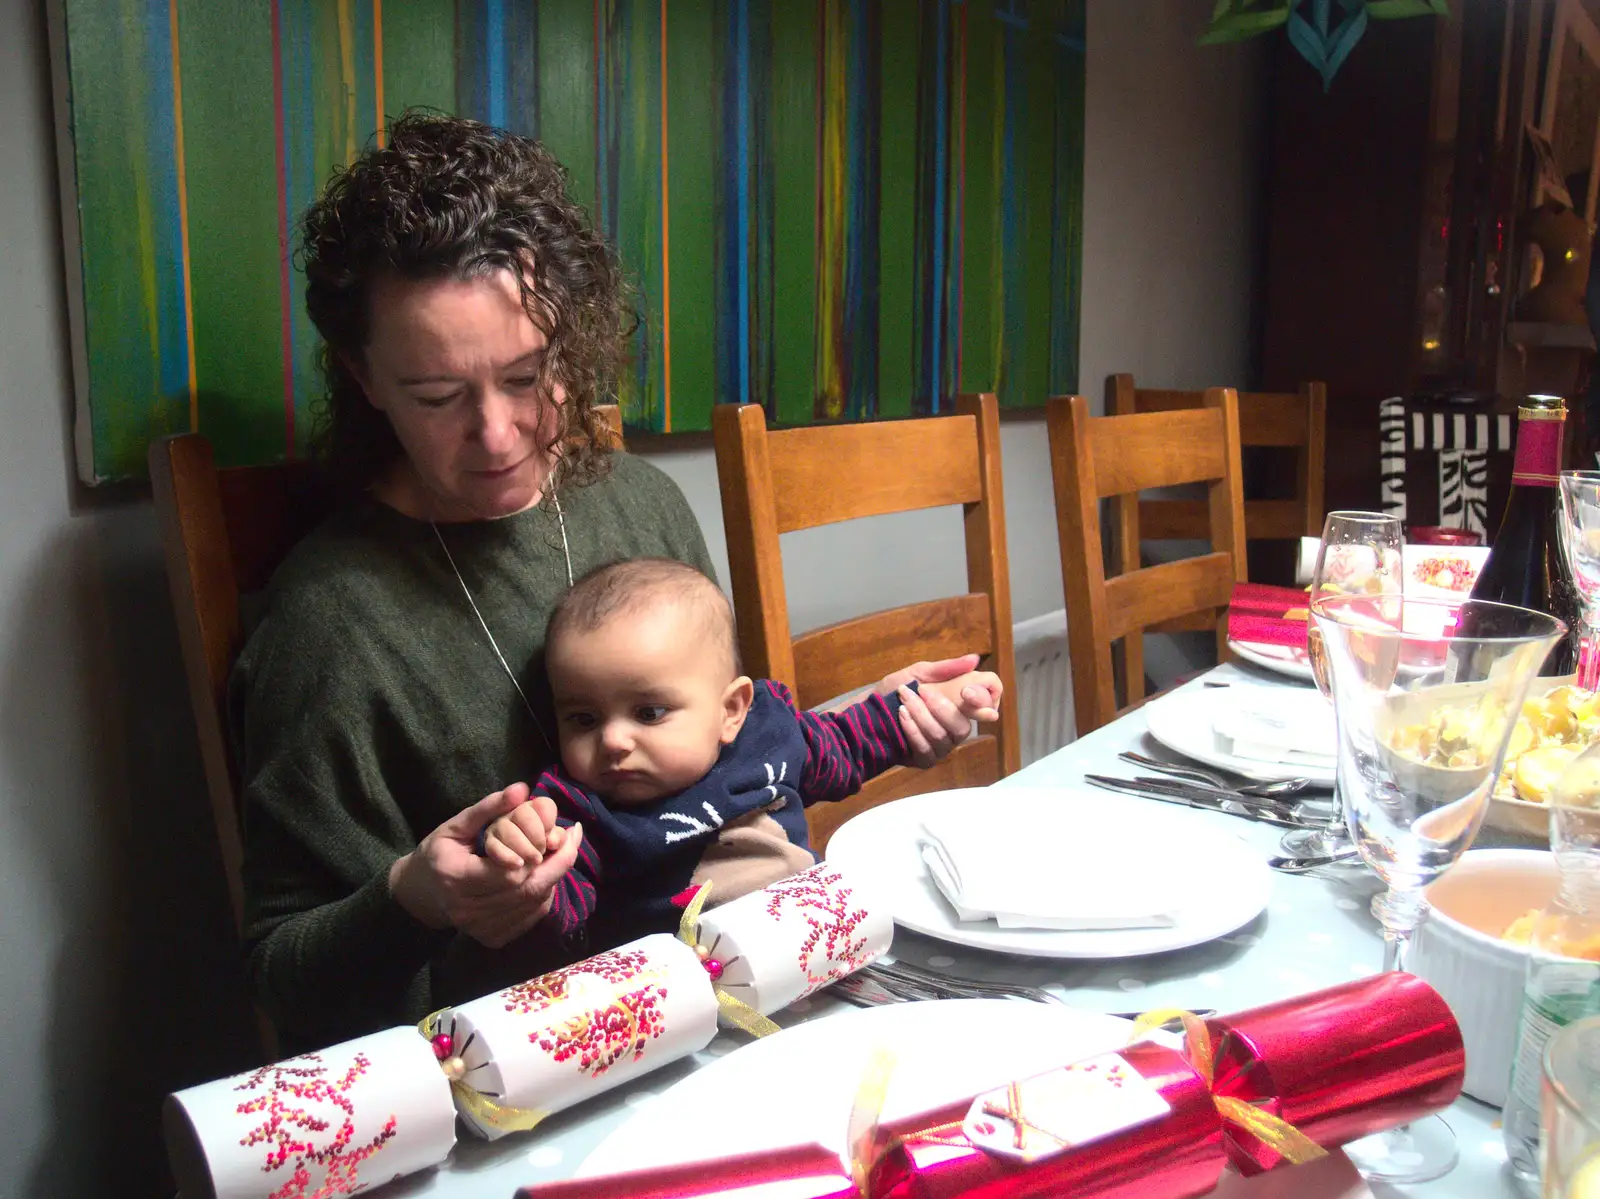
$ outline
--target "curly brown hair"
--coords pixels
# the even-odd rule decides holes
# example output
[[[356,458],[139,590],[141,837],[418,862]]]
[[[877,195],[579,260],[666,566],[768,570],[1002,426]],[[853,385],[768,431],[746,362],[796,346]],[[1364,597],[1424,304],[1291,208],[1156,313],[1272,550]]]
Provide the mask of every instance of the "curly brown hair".
[[[386,147],[370,147],[348,167],[337,171],[300,221],[307,312],[322,338],[316,354],[326,393],[314,408],[313,453],[343,487],[366,488],[404,452],[386,416],[370,404],[346,360],[360,360],[370,336],[369,294],[376,279],[387,274],[409,279],[476,278],[504,269],[514,272],[527,313],[549,340],[543,368],[547,384],[565,388],[553,443],[564,446],[558,477],[580,485],[597,477],[608,463],[607,436],[596,409],[611,393],[626,339],[636,321],[615,252],[568,194],[566,169],[535,139],[429,110],[408,110],[390,127]]]

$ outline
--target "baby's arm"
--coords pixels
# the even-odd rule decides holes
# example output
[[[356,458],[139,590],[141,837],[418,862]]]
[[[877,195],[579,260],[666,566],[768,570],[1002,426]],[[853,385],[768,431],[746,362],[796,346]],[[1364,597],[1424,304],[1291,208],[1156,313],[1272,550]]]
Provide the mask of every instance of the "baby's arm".
[[[564,936],[572,934],[584,927],[595,911],[598,888],[603,878],[602,863],[593,841],[584,836],[572,866],[557,882],[552,893],[551,907],[543,920]],[[547,846],[551,849],[574,827],[581,836],[583,829],[577,818],[592,813],[591,801],[581,790],[564,782],[554,771],[542,775],[536,787],[538,792],[554,801],[555,823],[547,832]]]
[[[901,724],[901,697],[872,695],[837,712],[797,712],[809,749],[800,789],[806,803],[844,799],[858,791],[864,782],[907,760],[910,755]],[[942,683],[908,684],[912,692],[930,688],[938,690],[968,718],[983,721],[996,721],[1003,687],[996,674],[976,670]],[[768,683],[780,699],[793,706],[792,696],[781,685]]]
[[[899,718],[901,702],[897,693],[884,696],[873,694],[836,712],[794,711],[809,750],[798,788],[806,804],[843,799],[855,793],[865,781],[906,760],[909,753]],[[769,680],[757,685],[769,687],[779,700],[794,710],[794,700],[786,687]]]
[[[478,852],[510,871],[530,868],[542,861],[545,854],[558,850],[574,827],[581,837],[580,817],[592,814],[591,800],[581,790],[566,783],[553,771],[547,771],[537,782],[528,801],[486,827],[479,836]],[[581,928],[593,913],[602,868],[599,856],[589,838],[583,838],[572,866],[554,885],[550,908],[543,919],[565,936]]]
[[[986,671],[973,671],[943,682],[920,684],[922,691],[938,691],[970,719],[985,723],[999,721],[999,706],[1003,693],[1003,686],[997,674]]]

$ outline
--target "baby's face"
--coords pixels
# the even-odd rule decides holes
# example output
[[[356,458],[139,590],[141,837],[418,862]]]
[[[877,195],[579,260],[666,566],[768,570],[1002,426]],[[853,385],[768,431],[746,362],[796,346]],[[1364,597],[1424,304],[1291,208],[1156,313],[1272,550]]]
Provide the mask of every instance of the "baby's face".
[[[618,805],[643,804],[683,790],[703,777],[717,761],[721,746],[733,740],[743,722],[744,706],[730,701],[730,692],[736,690],[726,656],[709,643],[703,624],[678,604],[663,603],[647,613],[623,613],[593,631],[568,631],[547,649],[547,666],[552,684],[563,762],[574,779]]]

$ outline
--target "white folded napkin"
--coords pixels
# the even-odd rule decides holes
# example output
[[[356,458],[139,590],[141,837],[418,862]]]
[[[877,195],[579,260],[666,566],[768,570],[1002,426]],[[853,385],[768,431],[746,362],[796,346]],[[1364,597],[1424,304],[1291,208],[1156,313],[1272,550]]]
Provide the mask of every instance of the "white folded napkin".
[[[1001,929],[1095,930],[1173,927],[1182,899],[1175,882],[1183,876],[1175,860],[1184,850],[1177,844],[1150,843],[1135,830],[1120,832],[1092,828],[1081,831],[1008,827],[951,814],[925,819],[918,845],[931,878],[963,923],[993,919]]]
[[[1214,731],[1229,743],[1228,749],[1234,756],[1291,767],[1298,765],[1326,770],[1336,765],[1336,727],[1333,707],[1319,692],[1281,687],[1260,687],[1233,685],[1222,695],[1212,721]]]

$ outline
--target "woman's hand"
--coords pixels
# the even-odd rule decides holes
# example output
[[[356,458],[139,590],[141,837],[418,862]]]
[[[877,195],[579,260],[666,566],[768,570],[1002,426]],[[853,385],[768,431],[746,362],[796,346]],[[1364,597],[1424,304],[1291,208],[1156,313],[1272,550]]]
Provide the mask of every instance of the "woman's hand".
[[[944,683],[976,670],[980,655],[970,654],[962,657],[934,662],[919,662],[885,677],[877,688],[878,693],[886,695],[899,690],[902,703],[900,721],[905,734],[913,765],[926,768],[946,757],[953,747],[971,734],[972,722],[955,703],[933,687],[917,693],[901,689],[912,680],[921,684]],[[997,678],[991,687],[972,687],[970,696],[963,690],[963,698],[971,708],[997,708],[1001,698],[1001,688]]]
[[[389,871],[389,889],[400,906],[425,926],[440,929],[453,927],[490,948],[499,948],[521,936],[548,913],[555,885],[574,862],[582,837],[581,825],[562,830],[555,825],[555,804],[546,796],[530,796],[528,787],[520,782],[488,796],[443,823],[424,838],[417,849],[397,860]],[[524,804],[535,804],[545,827],[551,830],[542,862],[509,869],[473,852],[480,829]]]

